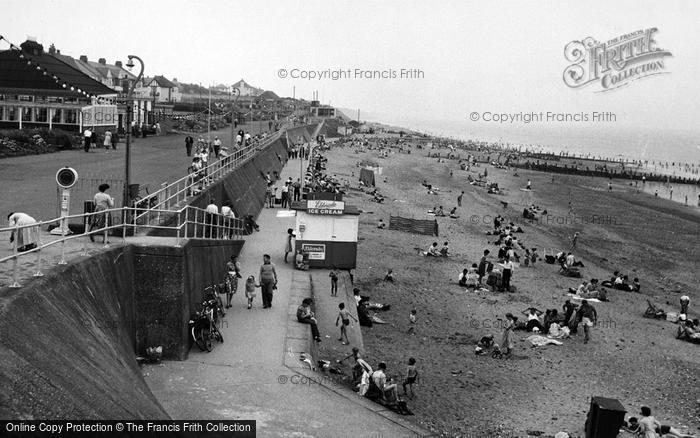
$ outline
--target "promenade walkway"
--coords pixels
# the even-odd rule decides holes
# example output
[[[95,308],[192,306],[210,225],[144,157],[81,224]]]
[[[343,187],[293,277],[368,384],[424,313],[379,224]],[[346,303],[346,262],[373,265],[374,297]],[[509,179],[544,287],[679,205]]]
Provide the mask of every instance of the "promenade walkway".
[[[238,292],[234,297],[233,308],[228,310],[222,330],[225,344],[216,343],[213,352],[203,353],[193,347],[188,360],[181,362],[168,362],[144,368],[145,378],[156,397],[174,419],[252,419],[257,421],[258,436],[321,437],[385,437],[426,435],[402,418],[386,412],[381,406],[360,398],[348,389],[336,386],[330,381],[315,382],[298,374],[313,376],[307,365],[299,360],[299,353],[309,349],[309,327],[295,322],[295,311],[302,298],[312,295],[310,277],[316,273],[295,271],[291,262],[284,264],[284,251],[287,228],[293,228],[295,219],[289,210],[264,208],[258,219],[261,231],[248,236],[240,258],[243,270]],[[270,254],[278,275],[278,286],[271,309],[262,309],[259,291],[252,310],[247,310],[242,283],[251,274],[257,278],[264,253]],[[296,180],[300,170],[299,160],[290,160],[281,173],[282,182],[291,175]],[[337,305],[328,300],[328,306],[317,306],[317,314],[336,314]],[[324,336],[324,342],[338,341]]]

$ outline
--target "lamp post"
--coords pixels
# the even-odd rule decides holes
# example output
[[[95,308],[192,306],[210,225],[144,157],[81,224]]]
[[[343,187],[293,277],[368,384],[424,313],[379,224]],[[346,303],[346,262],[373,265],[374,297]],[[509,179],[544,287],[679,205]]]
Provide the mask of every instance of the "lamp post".
[[[240,89],[232,85],[231,88],[230,101],[231,99],[231,151],[234,152],[235,142],[235,136],[234,115],[234,111],[235,105],[237,101],[240,96]]]
[[[152,126],[156,122],[155,118],[156,114],[156,100],[158,96],[159,98],[158,86],[154,85],[150,87],[152,91],[151,94],[153,98],[153,102],[151,112],[152,116],[151,118]]]
[[[134,67],[133,58],[140,62],[140,71],[136,80],[133,84],[128,85],[127,98],[127,106],[126,123],[127,127],[126,134],[125,165],[124,191],[123,200],[123,207],[130,207],[130,195],[129,191],[130,179],[130,164],[131,158],[130,154],[131,130],[131,118],[133,107],[133,94],[135,86],[142,79],[144,68],[144,62],[137,56],[133,55],[129,55],[126,67],[130,69]]]

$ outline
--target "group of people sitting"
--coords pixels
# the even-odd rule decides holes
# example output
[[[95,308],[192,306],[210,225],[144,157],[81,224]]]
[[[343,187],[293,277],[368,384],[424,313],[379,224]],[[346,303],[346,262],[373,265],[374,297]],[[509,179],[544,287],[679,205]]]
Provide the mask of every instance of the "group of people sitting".
[[[450,255],[449,248],[449,244],[446,240],[441,248],[439,248],[438,242],[434,242],[428,247],[426,251],[421,251],[421,255],[428,257],[449,257]]]
[[[650,407],[642,406],[640,412],[641,418],[631,417],[627,420],[623,422],[622,430],[644,437],[644,438],[660,436],[670,438],[695,438],[694,436],[682,433],[681,431],[674,427],[669,425],[663,425],[651,415],[652,413]]]
[[[398,381],[387,376],[387,366],[385,362],[380,362],[374,370],[364,358],[363,358],[358,348],[354,347],[351,354],[338,361],[340,363],[348,359],[352,358],[354,362],[352,369],[353,386],[361,397],[365,397],[376,400],[386,405],[394,407],[400,413],[406,415],[413,414],[407,409],[405,401],[399,395],[398,388],[399,384]],[[414,397],[413,386],[419,379],[415,358],[409,358],[407,366],[406,373],[401,383],[403,390],[403,396]]]
[[[613,275],[609,281],[603,281],[600,285],[610,288],[624,291],[633,292],[640,292],[641,287],[639,279],[635,277],[630,283],[628,275],[623,274],[618,271],[614,271]]]
[[[446,215],[442,206],[437,206],[432,209],[428,210],[428,214],[432,214],[436,216],[437,217],[444,217],[448,215]],[[453,207],[449,213],[449,217],[452,218],[459,218],[459,215],[457,213],[457,207]]]
[[[689,320],[685,314],[681,314],[679,318],[679,322],[676,337],[677,339],[686,340],[690,342],[700,344],[700,319]]]
[[[568,292],[582,298],[587,299],[597,299],[601,301],[608,301],[606,290],[598,287],[599,283],[599,279],[593,278],[589,281],[583,281],[576,289],[572,288],[569,288]]]

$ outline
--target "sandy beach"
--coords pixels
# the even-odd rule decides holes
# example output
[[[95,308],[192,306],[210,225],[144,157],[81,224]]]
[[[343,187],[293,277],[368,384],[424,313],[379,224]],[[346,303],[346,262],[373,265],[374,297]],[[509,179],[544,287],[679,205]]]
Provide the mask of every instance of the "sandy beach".
[[[370,202],[371,196],[353,189],[344,199],[363,210],[360,222],[360,240],[355,285],[375,301],[392,304],[391,311],[381,313],[387,324],[362,329],[366,356],[371,365],[385,360],[389,374],[400,376],[409,357],[416,357],[421,380],[408,404],[415,414],[413,420],[445,436],[490,437],[552,436],[562,430],[574,437],[584,436],[584,424],[592,395],[616,398],[635,416],[642,405],[649,405],[657,418],[691,434],[700,432],[700,349],[695,345],[675,339],[676,325],[671,322],[642,318],[648,299],[666,311],[679,312],[678,297],[689,294],[693,304],[699,300],[697,262],[699,255],[700,211],[639,191],[622,181],[614,181],[610,192],[604,179],[520,170],[514,172],[483,164],[468,171],[460,170],[458,161],[428,158],[428,150],[413,148],[410,155],[393,150],[387,159],[380,158],[377,150],[357,153],[353,147],[336,147],[328,153],[328,173],[351,181],[356,188],[360,169],[355,165],[364,159],[381,163],[382,175],[376,175],[377,186],[387,200],[381,204]],[[523,318],[521,312],[532,305],[538,309],[563,308],[566,290],[592,278],[608,280],[616,269],[641,280],[641,293],[609,291],[610,302],[595,303],[599,321],[588,344],[583,343],[582,329],[561,345],[532,348],[524,339],[532,333],[516,331],[515,357],[503,361],[473,354],[476,341],[489,333],[500,343],[502,322],[507,311]],[[537,247],[541,255],[568,249],[571,235],[581,233],[574,255],[585,264],[582,279],[560,276],[557,266],[539,262],[533,267],[516,267],[512,281],[517,293],[471,292],[457,285],[457,274],[478,260],[485,248],[495,256],[498,248],[487,234],[497,213],[520,225],[525,232],[517,237],[528,248]],[[428,220],[427,210],[442,205],[447,213],[457,204],[456,198],[462,189],[465,193],[458,219],[438,218],[439,238],[376,228],[379,217],[387,223],[390,215]],[[418,256],[416,247],[424,249],[431,243],[449,241],[452,257],[442,260]],[[486,188],[468,184],[468,174],[475,178],[487,168],[488,179],[506,190],[504,195],[487,194]],[[549,212],[537,222],[523,220],[522,209],[533,202]],[[419,312],[414,336],[407,333],[411,308]],[[390,267],[398,278],[394,284],[381,281]],[[423,180],[439,188],[438,195],[427,194]],[[522,192],[528,179],[532,181],[532,192]],[[699,317],[691,303],[690,318]]]

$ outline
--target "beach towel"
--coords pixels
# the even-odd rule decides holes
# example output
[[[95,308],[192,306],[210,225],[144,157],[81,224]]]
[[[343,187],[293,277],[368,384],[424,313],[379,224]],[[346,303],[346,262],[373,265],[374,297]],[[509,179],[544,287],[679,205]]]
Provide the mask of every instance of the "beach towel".
[[[563,345],[562,342],[539,335],[532,335],[525,339],[536,347],[544,346],[549,344],[558,345]]]
[[[603,302],[598,299],[594,298],[587,298],[581,297],[577,295],[569,293],[570,294],[566,294],[576,300],[586,300],[589,302],[594,302],[598,303]]]

